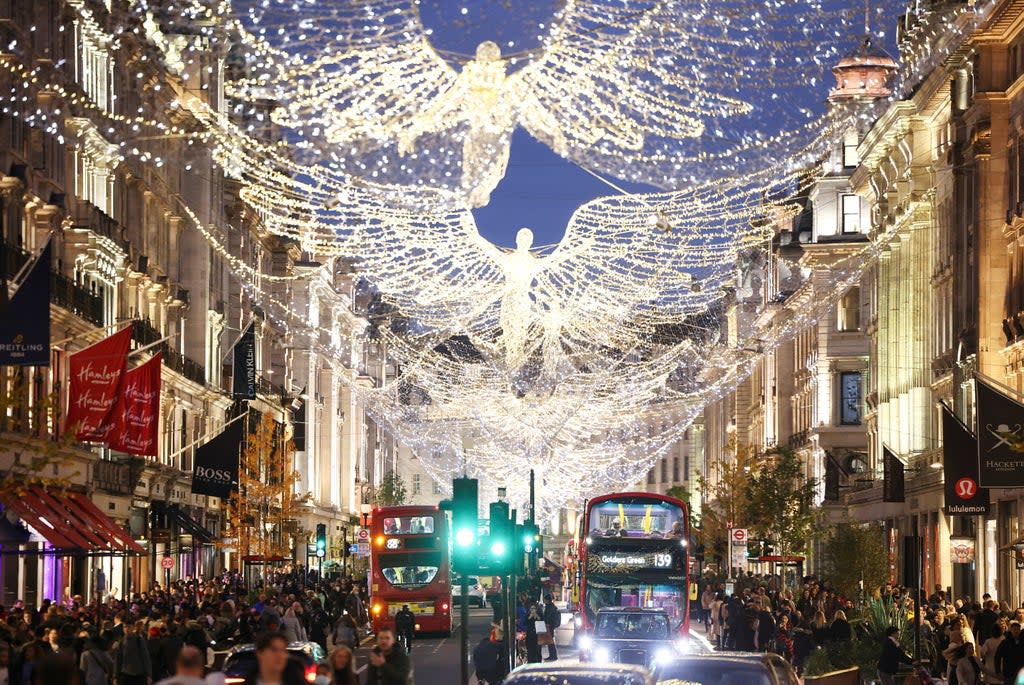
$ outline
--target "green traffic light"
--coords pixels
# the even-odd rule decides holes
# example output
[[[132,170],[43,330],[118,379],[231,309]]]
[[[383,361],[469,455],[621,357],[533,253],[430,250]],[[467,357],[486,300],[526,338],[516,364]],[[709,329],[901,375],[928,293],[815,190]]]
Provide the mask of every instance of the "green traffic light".
[[[504,542],[500,541],[497,541],[491,544],[491,551],[494,556],[499,557],[504,556],[506,548]]]
[[[455,537],[457,545],[461,547],[466,547],[473,544],[475,537],[473,531],[467,528],[457,530]]]

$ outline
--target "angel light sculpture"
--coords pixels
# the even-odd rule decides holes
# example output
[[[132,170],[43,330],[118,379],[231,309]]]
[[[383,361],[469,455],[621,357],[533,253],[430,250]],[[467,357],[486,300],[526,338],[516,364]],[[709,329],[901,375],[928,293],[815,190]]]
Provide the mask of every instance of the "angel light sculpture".
[[[281,104],[271,115],[275,123],[308,133],[308,140],[323,140],[342,149],[366,151],[367,147],[394,145],[402,156],[443,157],[421,143],[430,134],[455,134],[462,139],[461,187],[471,207],[484,206],[507,168],[511,135],[518,125],[559,154],[578,163],[599,148],[604,155],[644,162],[664,154],[645,147],[648,141],[694,138],[703,134],[706,120],[748,113],[751,105],[710,87],[692,64],[687,69],[675,63],[689,34],[679,24],[678,10],[647,0],[638,9],[608,6],[589,0],[570,0],[558,15],[538,54],[512,73],[496,42],[486,41],[477,46],[474,57],[456,69],[432,47],[413,0],[392,0],[382,12],[352,10],[352,16],[336,14],[327,23],[346,27],[347,47],[305,60],[259,43],[268,54],[278,55],[264,66],[268,73],[231,84],[234,97],[269,98]],[[603,16],[597,27],[594,16]]]

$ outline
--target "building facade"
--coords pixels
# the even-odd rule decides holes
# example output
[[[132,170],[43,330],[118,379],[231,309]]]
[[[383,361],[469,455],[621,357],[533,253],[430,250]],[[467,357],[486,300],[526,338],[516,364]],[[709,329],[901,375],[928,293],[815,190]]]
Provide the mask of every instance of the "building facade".
[[[250,411],[271,415],[293,442],[298,494],[305,498],[298,517],[267,533],[294,549],[289,563],[311,567],[310,536],[319,523],[328,526],[327,570],[345,568],[346,550],[383,474],[399,465],[396,442],[368,416],[352,388],[379,383],[388,370],[386,353],[367,335],[366,303],[346,265],[299,252],[297,245],[268,234],[258,213],[240,197],[240,183],[215,162],[212,150],[186,135],[152,132],[190,130],[203,108],[258,120],[260,112],[241,109],[223,94],[228,57],[201,36],[177,33],[158,16],[139,17],[121,0],[0,1],[0,32],[6,47],[0,58],[5,97],[0,122],[0,235],[7,282],[51,240],[51,362],[49,367],[8,367],[1,370],[6,405],[35,407],[35,411],[10,411],[0,439],[0,468],[7,477],[59,483],[62,491],[86,495],[113,525],[129,532],[136,547],[73,549],[55,543],[5,503],[5,536],[0,541],[0,604],[143,590],[154,584],[239,568],[241,551],[223,543],[230,533],[221,500],[190,493],[196,449],[218,433],[239,409],[232,391],[232,347],[248,326],[255,327],[257,398],[246,403]],[[69,356],[127,325],[133,330],[129,369],[162,352],[159,444],[155,455],[138,458],[95,445],[57,442],[66,430]],[[292,319],[274,313],[264,300],[268,293],[292,305]],[[141,37],[140,22],[147,22],[152,43]],[[31,456],[39,457],[37,470],[22,468]],[[186,43],[198,58],[181,59]]]

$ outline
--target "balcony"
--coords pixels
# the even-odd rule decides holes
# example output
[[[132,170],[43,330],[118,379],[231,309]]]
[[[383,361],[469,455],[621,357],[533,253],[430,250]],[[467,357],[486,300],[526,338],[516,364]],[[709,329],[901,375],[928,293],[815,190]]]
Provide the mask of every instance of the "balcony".
[[[104,307],[102,297],[91,292],[60,273],[51,272],[51,302],[71,312],[81,318],[95,325],[104,326]]]
[[[92,469],[91,486],[115,495],[130,496],[134,491],[135,487],[145,468],[145,460],[135,458],[122,461],[112,461],[102,460],[94,463]]]
[[[166,340],[157,344],[164,336],[147,320],[134,320],[132,324],[132,338],[139,347],[154,345],[155,349],[162,353],[164,365],[188,379],[200,385],[206,385],[206,378],[205,367],[192,359],[169,347]]]

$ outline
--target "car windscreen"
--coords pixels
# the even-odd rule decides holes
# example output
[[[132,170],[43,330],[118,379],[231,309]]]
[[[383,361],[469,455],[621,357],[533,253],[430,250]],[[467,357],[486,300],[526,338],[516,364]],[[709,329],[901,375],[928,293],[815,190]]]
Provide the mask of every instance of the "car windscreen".
[[[549,672],[540,672],[513,674],[503,681],[503,685],[551,685],[556,682],[560,685],[645,685],[645,677],[636,673],[613,672],[601,673],[579,673],[555,671]]]
[[[397,588],[404,589],[413,589],[425,587],[435,580],[440,567],[441,555],[437,552],[428,552],[424,553],[406,553],[380,555],[381,573],[388,583]]]
[[[766,669],[760,662],[752,663],[743,663],[735,660],[715,659],[687,659],[659,666],[655,671],[656,682],[667,685],[774,685]]]
[[[598,615],[595,636],[600,638],[615,639],[667,639],[671,636],[667,616],[654,614],[611,613]]]
[[[233,676],[247,676],[257,670],[257,661],[255,651],[245,651],[233,655],[228,658],[223,667],[225,674]],[[304,671],[308,658],[299,652],[289,650],[288,654],[290,666],[294,666]]]

